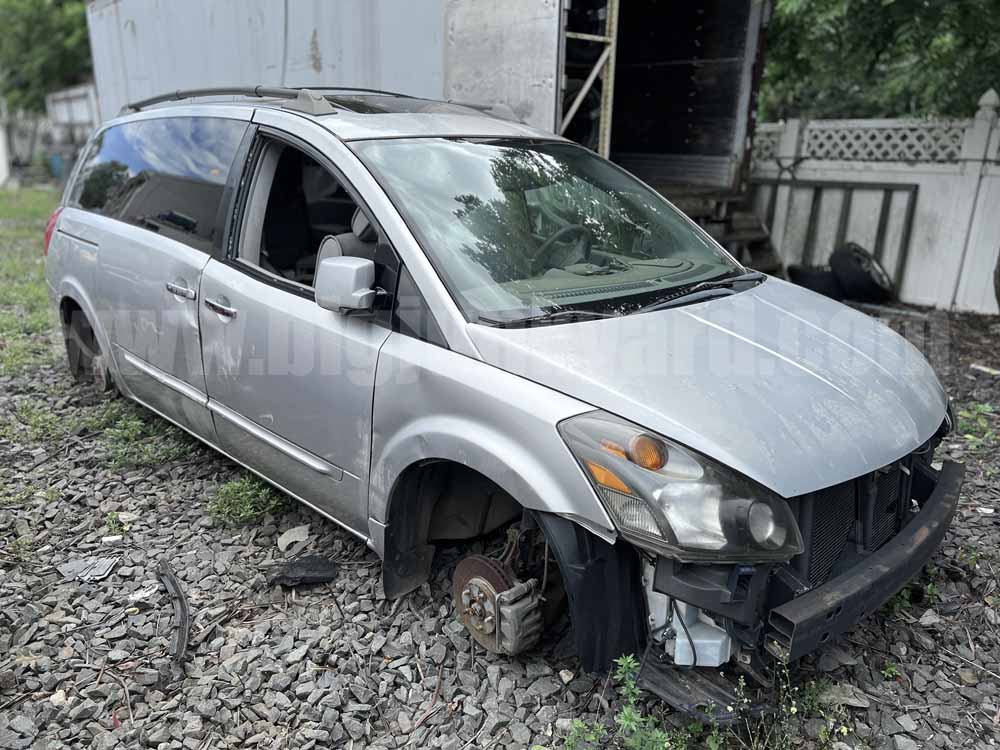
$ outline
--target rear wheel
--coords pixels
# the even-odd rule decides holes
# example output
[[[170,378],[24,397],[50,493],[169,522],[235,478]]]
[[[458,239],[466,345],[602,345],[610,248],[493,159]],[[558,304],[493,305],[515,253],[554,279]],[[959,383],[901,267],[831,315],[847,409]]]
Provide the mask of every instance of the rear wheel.
[[[69,314],[69,320],[63,323],[63,332],[69,370],[74,379],[78,382],[90,381],[93,377],[95,358],[99,357],[100,351],[92,327],[81,309],[74,309]]]

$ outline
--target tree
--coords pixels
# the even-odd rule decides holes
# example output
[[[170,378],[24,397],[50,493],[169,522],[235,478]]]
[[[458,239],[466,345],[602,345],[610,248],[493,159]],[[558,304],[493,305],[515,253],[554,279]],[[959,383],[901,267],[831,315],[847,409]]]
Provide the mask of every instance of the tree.
[[[81,0],[0,0],[0,97],[5,97],[12,108],[38,112],[44,111],[44,96],[50,92],[85,81],[90,77],[92,68],[86,21],[85,3]]]
[[[1000,3],[996,0],[776,0],[774,16],[768,31],[765,72],[759,101],[763,119],[799,116],[830,117],[972,116],[979,96],[991,87],[1000,88]]]

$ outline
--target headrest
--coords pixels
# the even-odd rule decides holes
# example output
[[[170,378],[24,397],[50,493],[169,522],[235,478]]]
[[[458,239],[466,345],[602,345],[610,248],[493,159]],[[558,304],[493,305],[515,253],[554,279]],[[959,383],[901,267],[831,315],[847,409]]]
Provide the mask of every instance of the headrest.
[[[375,242],[377,239],[377,233],[366,216],[359,207],[357,208],[353,215],[351,222],[351,229],[355,236],[362,242]]]
[[[338,239],[332,235],[326,235],[321,242],[316,260],[316,267],[326,258],[331,257],[339,257],[343,255],[342,247]]]

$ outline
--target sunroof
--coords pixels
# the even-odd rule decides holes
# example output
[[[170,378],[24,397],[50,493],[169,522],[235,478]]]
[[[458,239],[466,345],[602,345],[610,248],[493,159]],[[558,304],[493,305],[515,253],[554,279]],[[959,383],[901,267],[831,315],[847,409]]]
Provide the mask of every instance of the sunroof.
[[[329,94],[325,97],[336,106],[358,113],[367,114],[407,113],[468,114],[469,108],[461,105],[412,97],[362,94],[348,95]]]

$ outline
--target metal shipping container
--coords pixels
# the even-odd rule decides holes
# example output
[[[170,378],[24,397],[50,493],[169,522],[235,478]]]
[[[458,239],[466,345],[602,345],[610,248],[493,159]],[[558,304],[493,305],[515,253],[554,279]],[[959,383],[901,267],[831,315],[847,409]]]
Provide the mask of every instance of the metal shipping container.
[[[675,196],[706,189],[741,192],[747,166],[761,38],[767,15],[766,0],[233,0],[95,0],[88,5],[88,18],[102,118],[114,116],[126,103],[176,89],[231,85],[364,86],[479,105],[509,107],[519,120],[565,135],[614,159],[667,194]]]

